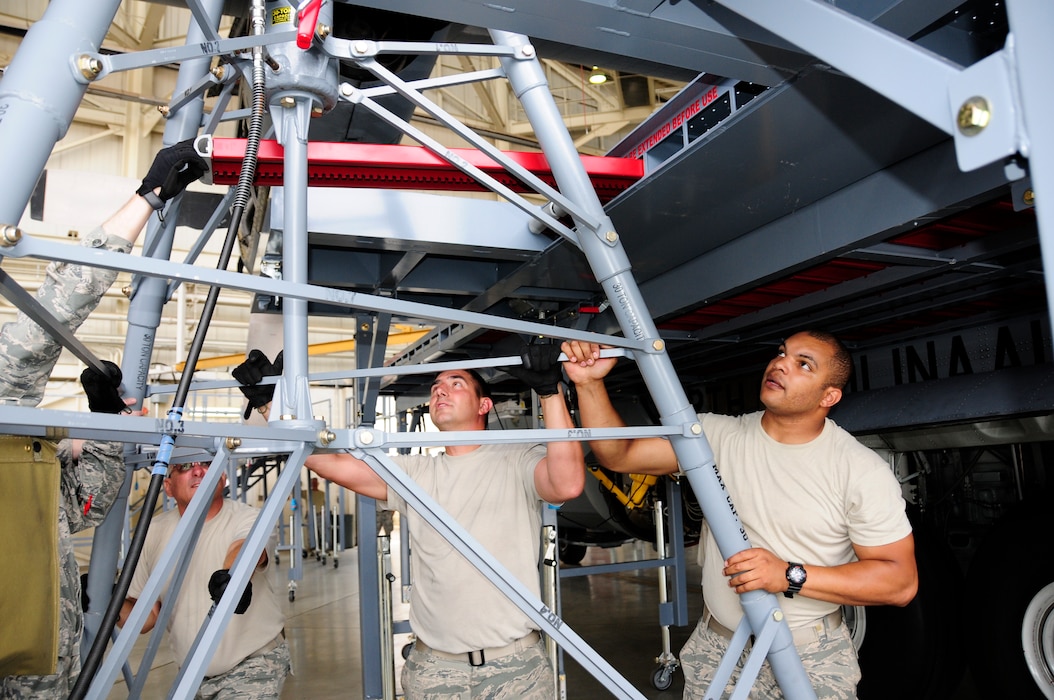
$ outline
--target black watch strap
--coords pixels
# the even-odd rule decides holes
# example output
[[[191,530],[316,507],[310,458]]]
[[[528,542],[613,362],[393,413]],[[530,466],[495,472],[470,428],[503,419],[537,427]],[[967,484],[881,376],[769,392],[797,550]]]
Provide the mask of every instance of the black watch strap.
[[[788,582],[788,589],[784,592],[784,596],[788,598],[793,598],[794,594],[800,592],[806,580],[807,576],[806,570],[801,563],[793,562],[789,562],[785,575]]]

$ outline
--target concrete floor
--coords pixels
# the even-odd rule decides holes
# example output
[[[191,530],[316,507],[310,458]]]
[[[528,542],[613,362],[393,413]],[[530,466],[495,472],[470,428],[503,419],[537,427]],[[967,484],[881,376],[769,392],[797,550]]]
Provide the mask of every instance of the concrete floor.
[[[340,553],[338,568],[330,558],[324,564],[311,554],[304,561],[304,577],[297,582],[295,600],[288,601],[288,560],[271,567],[271,582],[286,614],[286,632],[292,652],[293,674],[286,680],[282,700],[314,700],[334,698],[362,698],[356,549]],[[561,585],[563,620],[646,698],[664,700],[682,697],[682,674],[675,673],[672,686],[666,691],[655,690],[651,682],[657,656],[662,650],[662,633],[658,620],[659,586],[655,569],[566,578]],[[594,679],[566,654],[564,664],[567,700],[587,700],[611,696],[600,682]],[[670,628],[671,648],[676,655],[701,612],[699,573],[694,549],[688,550],[688,574],[689,626]],[[150,673],[143,698],[165,698],[178,669],[169,656],[166,639]],[[637,542],[610,549],[591,548],[582,564],[599,564],[655,558],[650,545]],[[402,660],[399,651],[410,638],[402,634],[395,637],[396,691]],[[393,620],[406,620],[406,606],[399,601],[398,582],[394,590]],[[967,678],[951,700],[976,700]],[[123,681],[119,681],[108,696],[109,700],[121,700],[128,696]],[[392,539],[393,567],[398,577],[398,535]],[[146,637],[137,646],[131,662],[137,665]]]

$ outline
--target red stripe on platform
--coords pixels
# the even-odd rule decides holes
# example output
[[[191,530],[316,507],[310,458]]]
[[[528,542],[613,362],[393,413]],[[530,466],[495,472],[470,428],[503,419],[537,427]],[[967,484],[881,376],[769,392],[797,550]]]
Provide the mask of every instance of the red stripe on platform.
[[[486,191],[483,186],[448,162],[423,147],[413,146],[350,143],[308,142],[308,185],[336,187],[368,187],[452,191]],[[583,165],[601,201],[609,201],[643,176],[643,161],[636,159],[580,155]],[[213,142],[212,162],[213,180],[216,184],[231,185],[237,182],[246,145],[245,139],[215,138]],[[260,142],[255,184],[276,187],[282,184],[284,150],[274,139]],[[530,191],[521,182],[480,151],[473,149],[449,149],[452,155],[478,168],[516,192]],[[539,152],[503,151],[504,155],[551,186],[556,187],[552,172],[543,154]]]

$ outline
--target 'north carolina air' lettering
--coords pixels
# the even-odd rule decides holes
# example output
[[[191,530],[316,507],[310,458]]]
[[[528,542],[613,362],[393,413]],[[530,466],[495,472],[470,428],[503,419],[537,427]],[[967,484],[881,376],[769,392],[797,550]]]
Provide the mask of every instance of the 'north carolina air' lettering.
[[[849,387],[855,392],[943,379],[956,376],[980,374],[1007,368],[1050,363],[1052,350],[1049,325],[1045,318],[1025,318],[998,325],[984,326],[918,340],[914,342],[868,349],[854,353],[854,368]]]

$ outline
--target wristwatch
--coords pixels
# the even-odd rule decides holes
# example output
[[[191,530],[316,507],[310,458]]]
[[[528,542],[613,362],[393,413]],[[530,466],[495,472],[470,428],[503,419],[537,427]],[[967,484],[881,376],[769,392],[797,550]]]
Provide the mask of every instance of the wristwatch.
[[[801,563],[789,562],[786,571],[786,578],[789,584],[787,591],[784,592],[784,596],[788,598],[793,598],[794,594],[800,592],[807,578],[807,573],[804,567]]]

